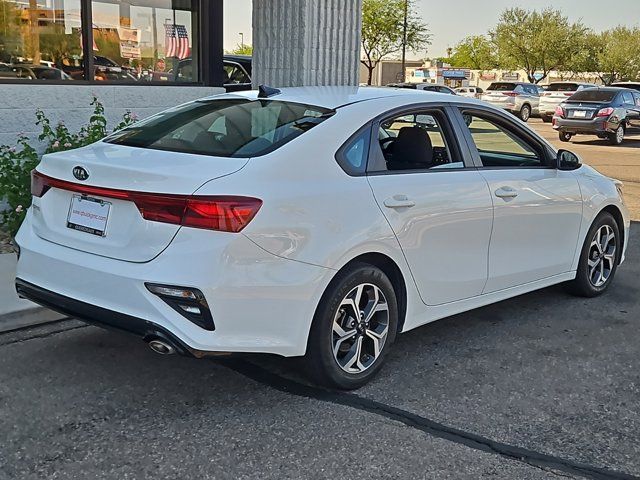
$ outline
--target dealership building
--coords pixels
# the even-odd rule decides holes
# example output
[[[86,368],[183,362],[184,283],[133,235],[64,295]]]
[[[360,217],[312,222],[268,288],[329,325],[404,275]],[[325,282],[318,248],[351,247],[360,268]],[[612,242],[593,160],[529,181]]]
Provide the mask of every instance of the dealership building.
[[[94,94],[104,104],[107,117],[113,126],[128,109],[140,118],[193,99],[224,92],[232,73],[224,69],[223,58],[224,11],[234,8],[234,0],[0,0],[0,144],[14,144],[17,133],[24,132],[34,139],[38,131],[35,121],[35,110],[41,108],[54,124],[61,120],[74,131],[86,123],[91,111],[90,103]],[[254,0],[252,5],[253,37],[253,85],[263,83],[275,86],[325,85],[357,85],[360,44],[361,0]]]

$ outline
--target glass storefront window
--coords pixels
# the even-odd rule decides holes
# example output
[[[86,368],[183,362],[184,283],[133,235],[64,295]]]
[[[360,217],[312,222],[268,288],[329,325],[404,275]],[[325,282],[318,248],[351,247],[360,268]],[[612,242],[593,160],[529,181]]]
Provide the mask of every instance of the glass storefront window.
[[[196,12],[192,0],[92,0],[94,71],[94,81],[139,82],[198,82],[197,62],[195,56],[197,33],[197,23]]]
[[[0,78],[20,81],[39,80],[61,80],[84,79],[83,69],[74,67],[82,63],[81,6],[79,0],[0,0]]]

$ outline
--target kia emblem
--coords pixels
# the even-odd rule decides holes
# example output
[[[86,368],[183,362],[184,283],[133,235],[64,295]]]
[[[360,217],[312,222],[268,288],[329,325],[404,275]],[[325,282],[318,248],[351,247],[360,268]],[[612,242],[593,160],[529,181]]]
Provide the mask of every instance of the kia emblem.
[[[88,171],[84,168],[80,166],[77,166],[73,168],[73,174],[75,178],[81,181],[86,181],[89,177],[89,175]]]

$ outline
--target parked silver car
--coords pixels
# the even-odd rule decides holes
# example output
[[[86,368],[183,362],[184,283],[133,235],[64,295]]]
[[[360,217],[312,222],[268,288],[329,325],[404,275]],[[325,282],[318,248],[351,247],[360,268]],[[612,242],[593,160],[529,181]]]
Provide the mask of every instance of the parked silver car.
[[[550,123],[556,111],[556,109],[561,103],[565,101],[575,93],[586,88],[594,88],[598,85],[588,83],[574,82],[552,82],[542,94],[540,100],[540,116],[545,123]]]
[[[518,82],[493,82],[480,98],[496,107],[505,109],[520,118],[522,121],[527,122],[532,115],[538,115],[540,98],[538,89],[536,85],[530,83]]]

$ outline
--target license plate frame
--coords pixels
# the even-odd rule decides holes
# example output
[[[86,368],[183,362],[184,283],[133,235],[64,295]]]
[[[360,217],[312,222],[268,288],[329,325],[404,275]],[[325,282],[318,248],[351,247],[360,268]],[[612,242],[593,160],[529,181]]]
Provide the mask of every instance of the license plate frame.
[[[77,231],[101,237],[106,237],[108,221],[110,216],[112,203],[99,199],[83,195],[73,195],[70,204],[67,220],[67,228]]]
[[[573,115],[574,118],[587,118],[587,111],[585,110],[574,110]]]

